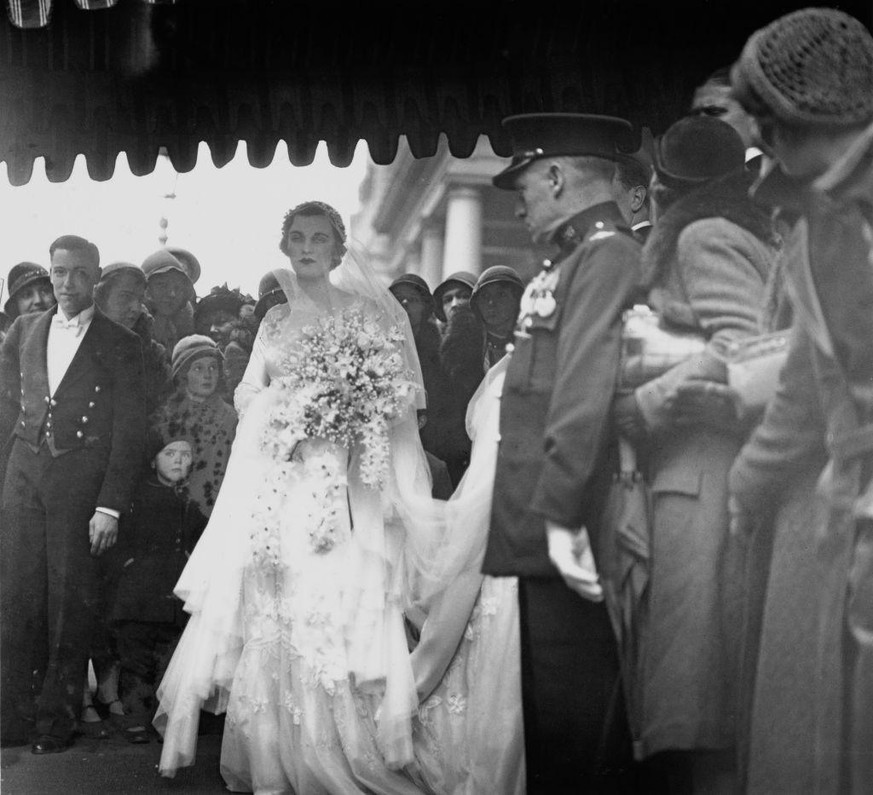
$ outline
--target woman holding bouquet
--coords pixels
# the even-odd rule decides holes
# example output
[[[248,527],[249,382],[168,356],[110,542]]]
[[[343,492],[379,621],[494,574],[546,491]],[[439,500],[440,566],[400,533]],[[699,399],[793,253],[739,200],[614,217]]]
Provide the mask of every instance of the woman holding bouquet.
[[[289,256],[293,272],[276,271],[289,302],[270,309],[261,325],[246,374],[234,397],[241,419],[225,479],[210,522],[175,589],[192,616],[159,690],[161,704],[154,723],[165,736],[160,771],[168,776],[194,760],[199,710],[227,711],[220,772],[232,791],[319,793],[411,793],[419,791],[403,769],[413,763],[412,718],[418,703],[401,614],[414,577],[425,572],[436,527],[426,461],[418,437],[416,411],[422,404],[420,372],[405,312],[372,273],[345,251],[345,228],[336,210],[325,204],[309,201],[289,211],[284,220],[280,249]]]

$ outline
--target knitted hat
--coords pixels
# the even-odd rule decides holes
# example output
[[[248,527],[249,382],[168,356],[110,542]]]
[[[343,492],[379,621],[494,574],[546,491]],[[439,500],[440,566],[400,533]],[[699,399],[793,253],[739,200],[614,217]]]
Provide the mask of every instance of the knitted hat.
[[[873,37],[860,21],[845,13],[831,8],[807,8],[783,16],[753,34],[748,40],[739,59],[730,71],[733,93],[739,102],[756,116],[770,116],[787,124],[853,125],[873,119]]]
[[[44,282],[50,287],[51,281],[48,271],[38,264],[31,262],[20,262],[11,269],[8,277],[9,289],[9,297],[5,303],[4,310],[10,316],[17,317],[18,313],[16,301],[16,294],[23,289],[37,282]]]
[[[194,361],[205,356],[214,358],[219,362],[223,361],[223,356],[215,341],[205,335],[193,334],[179,340],[174,347],[172,355],[172,375],[174,380],[186,374],[187,370]]]
[[[478,316],[480,314],[477,305],[480,299],[483,288],[489,285],[500,283],[507,284],[511,286],[517,294],[519,300],[524,291],[524,284],[521,279],[513,268],[506,266],[493,266],[483,271],[477,281],[470,300],[471,307]]]
[[[476,276],[469,272],[465,271],[460,271],[452,274],[443,281],[433,292],[434,312],[438,319],[444,322],[447,321],[442,305],[442,298],[444,293],[449,289],[456,286],[466,286],[471,290],[471,294],[476,285]]]
[[[687,116],[674,123],[664,134],[655,141],[653,152],[654,169],[660,181],[667,186],[689,186],[721,177],[744,168],[745,156],[745,147],[738,133],[728,124],[715,118],[706,116]]]

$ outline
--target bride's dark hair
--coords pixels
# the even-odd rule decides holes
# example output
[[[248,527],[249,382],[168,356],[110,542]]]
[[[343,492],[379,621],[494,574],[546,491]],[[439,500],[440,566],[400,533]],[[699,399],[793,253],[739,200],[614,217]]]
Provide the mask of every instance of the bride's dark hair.
[[[282,227],[282,235],[280,240],[279,247],[283,254],[288,255],[288,249],[287,240],[288,232],[296,217],[300,216],[307,217],[324,217],[328,219],[334,233],[335,245],[334,259],[332,266],[337,267],[346,253],[346,230],[340,215],[334,208],[326,203],[318,201],[307,201],[289,210],[284,217]]]

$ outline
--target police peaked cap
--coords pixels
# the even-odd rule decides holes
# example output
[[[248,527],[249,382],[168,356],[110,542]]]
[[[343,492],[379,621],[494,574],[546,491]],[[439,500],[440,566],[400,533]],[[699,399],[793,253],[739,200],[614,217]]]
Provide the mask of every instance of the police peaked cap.
[[[631,122],[617,117],[585,114],[551,113],[512,115],[501,122],[512,137],[513,153],[511,164],[491,180],[497,188],[512,190],[519,173],[536,160],[550,157],[567,156],[592,156],[613,160],[621,154],[633,152],[640,147]]]

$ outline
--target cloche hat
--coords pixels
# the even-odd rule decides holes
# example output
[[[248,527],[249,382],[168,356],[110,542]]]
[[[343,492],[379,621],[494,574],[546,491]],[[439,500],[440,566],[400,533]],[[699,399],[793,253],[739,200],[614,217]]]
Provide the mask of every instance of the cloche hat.
[[[36,263],[26,261],[16,264],[10,271],[8,280],[9,284],[9,297],[4,305],[4,310],[7,315],[17,316],[16,296],[19,291],[35,283],[45,281],[50,287],[51,283],[50,275],[47,270]]]

